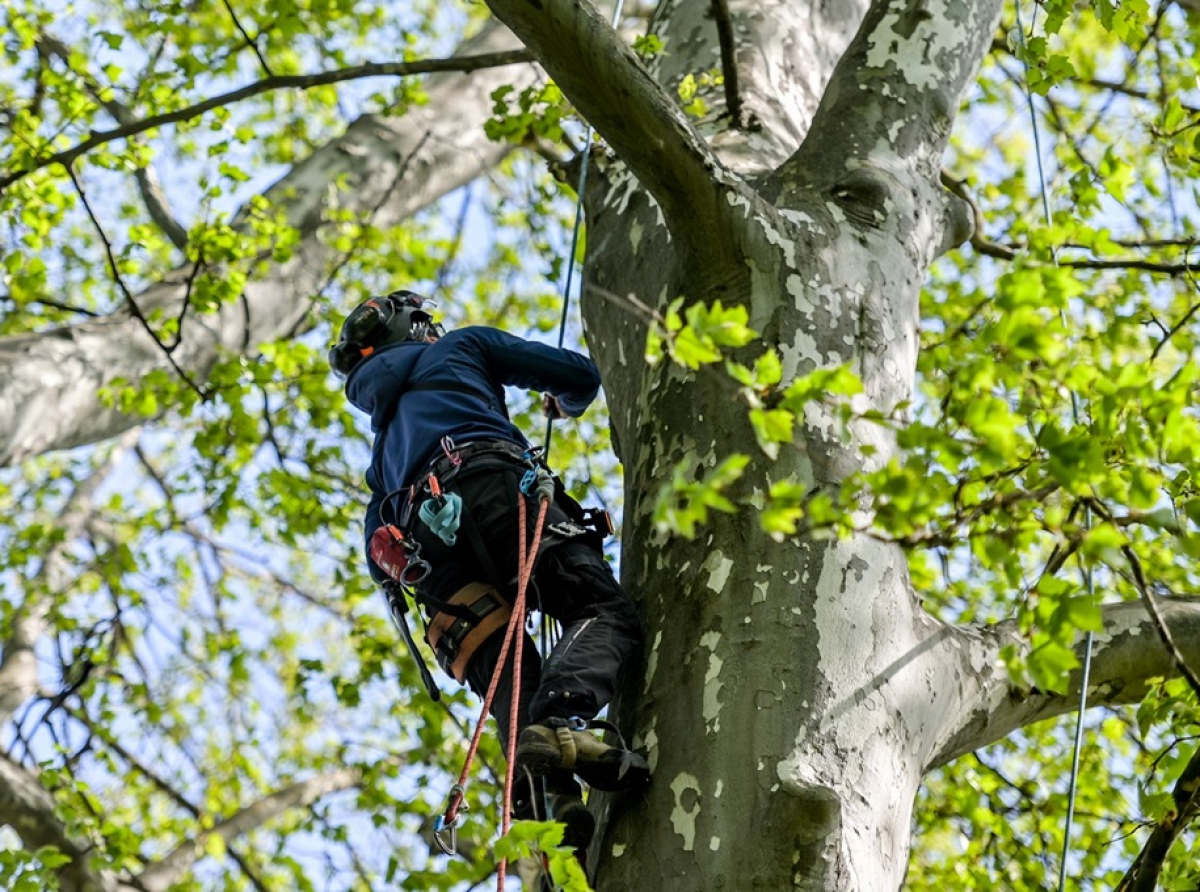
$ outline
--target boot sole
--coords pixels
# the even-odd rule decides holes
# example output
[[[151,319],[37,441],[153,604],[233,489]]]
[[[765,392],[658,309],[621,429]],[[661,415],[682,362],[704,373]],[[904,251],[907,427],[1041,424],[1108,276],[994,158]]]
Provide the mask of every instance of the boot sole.
[[[516,762],[534,776],[543,776],[562,768],[562,757],[557,745],[551,742],[536,739],[519,743],[516,756]]]
[[[535,738],[519,743],[516,758],[517,763],[536,776],[542,776],[558,770],[568,770],[575,774],[591,787],[608,792],[625,790],[646,785],[650,774],[648,764],[642,756],[634,752],[611,751],[619,757],[610,759],[580,760],[573,767],[566,769],[562,763],[562,754],[556,742]]]
[[[627,790],[643,786],[648,782],[650,774],[648,765],[645,759],[637,753],[629,752],[624,758],[580,762],[573,769],[576,774],[592,788],[608,792]]]

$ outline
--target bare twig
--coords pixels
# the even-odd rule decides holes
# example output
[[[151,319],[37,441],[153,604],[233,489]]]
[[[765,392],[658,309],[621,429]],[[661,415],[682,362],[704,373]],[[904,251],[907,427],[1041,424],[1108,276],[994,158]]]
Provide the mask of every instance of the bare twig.
[[[235,26],[243,37],[247,45],[251,48],[258,60],[262,68],[268,76],[274,77],[274,75],[267,62],[257,45],[256,39],[251,38],[243,26],[228,0],[223,0],[223,4],[228,12]]]
[[[183,381],[204,400],[209,396],[187,373],[175,360],[170,349],[158,337],[121,276],[111,244],[94,212],[83,188],[70,165],[66,165],[65,169],[104,247],[111,273],[130,307],[132,313],[147,333],[163,351],[169,363]]]
[[[1176,333],[1181,330],[1200,309],[1200,303],[1196,303],[1191,306],[1183,315],[1176,324],[1169,329],[1165,330],[1163,337],[1154,348],[1150,356],[1150,361],[1153,362],[1162,350]],[[1194,277],[1190,275],[1188,277],[1194,288],[1196,284]]]
[[[66,166],[96,147],[115,140],[123,139],[165,125],[193,119],[209,111],[270,91],[286,89],[308,89],[351,80],[383,76],[396,77],[439,72],[467,72],[488,68],[528,62],[533,58],[526,49],[501,52],[408,62],[366,64],[340,70],[307,75],[284,75],[270,77],[178,110],[153,116],[107,131],[93,131],[88,137],[69,149],[44,156],[31,165],[17,170],[0,178],[0,192],[35,171],[57,164]]]
[[[718,35],[722,64],[724,87],[727,109],[735,129],[743,129],[742,108],[739,87],[735,40],[727,0],[712,0],[711,8]]]

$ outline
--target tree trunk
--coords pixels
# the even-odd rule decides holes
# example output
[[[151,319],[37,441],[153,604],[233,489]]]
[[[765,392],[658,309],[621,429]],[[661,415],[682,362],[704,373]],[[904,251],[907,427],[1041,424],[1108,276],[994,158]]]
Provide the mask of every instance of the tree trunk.
[[[849,362],[867,386],[863,404],[887,411],[913,395],[919,287],[954,218],[934,181],[936,166],[893,165],[864,151],[858,162],[811,147],[830,138],[814,134],[798,153],[820,96],[860,19],[826,18],[820,7],[732,5],[733,31],[754,46],[741,45],[738,78],[754,130],[724,135],[712,142],[725,166],[759,176],[757,193],[775,202],[715,219],[690,221],[683,232],[619,160],[606,164],[588,196],[589,230],[585,307],[589,346],[602,365],[615,437],[626,471],[623,579],[638,599],[647,629],[647,661],[617,710],[649,755],[655,778],[643,797],[607,797],[601,810],[606,830],[596,860],[598,889],[636,888],[648,878],[669,889],[898,889],[906,872],[913,801],[931,756],[928,747],[950,708],[942,690],[944,675],[958,671],[956,634],[923,613],[911,589],[903,552],[861,536],[839,541],[799,538],[777,543],[746,513],[713,516],[695,541],[659,533],[649,517],[657,494],[681,459],[692,457],[703,472],[734,451],[756,456],[739,484],[741,495],[765,494],[771,482],[791,477],[809,489],[834,491],[848,474],[894,455],[892,439],[865,425],[845,444],[831,415],[811,408],[792,448],[770,461],[758,450],[743,406],[718,376],[692,375],[673,364],[645,365],[645,307],[661,312],[673,297],[745,304],[765,346],[779,350],[786,380],[817,368]],[[660,22],[668,54],[654,71],[671,86],[683,72],[700,70],[716,56],[717,34],[705,2],[681,2]],[[692,235],[711,228],[732,243],[733,262],[698,256]],[[865,54],[883,15],[877,9],[864,26],[858,52]],[[991,31],[995,8],[978,20],[975,41]],[[717,92],[709,103],[720,111],[727,98]]]

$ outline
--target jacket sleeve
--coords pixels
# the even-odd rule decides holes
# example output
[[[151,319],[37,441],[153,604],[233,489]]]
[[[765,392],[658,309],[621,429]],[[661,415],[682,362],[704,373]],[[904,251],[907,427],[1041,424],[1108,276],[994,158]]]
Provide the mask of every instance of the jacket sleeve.
[[[385,497],[372,486],[371,491],[371,497],[367,508],[364,525],[365,529],[364,552],[369,573],[375,582],[382,584],[388,581],[389,577],[374,561],[370,555],[370,545],[372,537],[377,529],[383,525],[381,510]]]
[[[549,393],[557,398],[562,409],[573,418],[582,415],[598,393],[601,382],[599,371],[595,363],[588,357],[576,352],[525,340],[496,329],[480,328],[481,338],[491,366],[502,384],[519,388]]]

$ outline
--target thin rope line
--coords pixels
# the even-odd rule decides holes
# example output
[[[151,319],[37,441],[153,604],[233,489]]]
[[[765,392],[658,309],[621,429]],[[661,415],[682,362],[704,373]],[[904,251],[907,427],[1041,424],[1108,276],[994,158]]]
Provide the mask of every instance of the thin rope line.
[[[1085,636],[1080,695],[1074,737],[1071,769],[1068,787],[1068,803],[1059,868],[1058,892],[1065,892],[1066,876],[1075,811],[1084,727],[1084,715],[1087,705],[1094,636],[1090,629]],[[1025,96],[1031,122],[1043,214],[1048,227],[1053,226],[1046,177],[1042,159],[1040,132],[1032,92],[1028,86],[1028,61],[1023,58],[1022,63],[1026,73]],[[1094,580],[1092,572],[1081,564],[1081,572],[1089,601],[1095,601]],[[1024,29],[1021,20],[1021,1],[1017,1],[1015,9],[1018,37],[1023,50],[1025,46]],[[1079,426],[1081,414],[1077,392],[1071,391],[1071,406],[1074,423]],[[1085,529],[1090,525],[1090,511],[1086,506],[1083,521]],[[1035,3],[1030,26],[1031,34],[1036,22],[1037,7]],[[1057,250],[1052,248],[1052,259],[1057,267]],[[1065,324],[1065,310],[1060,310],[1060,317]]]
[[[583,204],[590,158],[590,151],[594,130],[588,123],[585,129],[582,159],[578,184],[574,220],[563,290],[563,296],[557,343],[559,349],[563,348],[570,304],[570,297],[579,238],[582,224]],[[541,617],[540,652],[543,663],[548,659],[553,643],[552,625],[543,611]],[[554,416],[548,416],[541,458],[548,464],[553,432]],[[612,21],[613,29],[619,25],[624,0],[617,0]],[[581,281],[583,272],[581,264],[580,275]]]
[[[563,291],[563,302],[558,334],[557,346],[561,349],[564,345],[577,248],[582,223],[583,201],[589,167],[591,141],[595,130],[590,124],[586,125],[583,144],[583,154],[578,185],[574,221]],[[552,437],[554,417],[548,417],[542,458],[548,460]],[[614,29],[618,26],[622,12],[624,0],[617,0],[611,25]],[[581,263],[580,278],[583,272]]]

